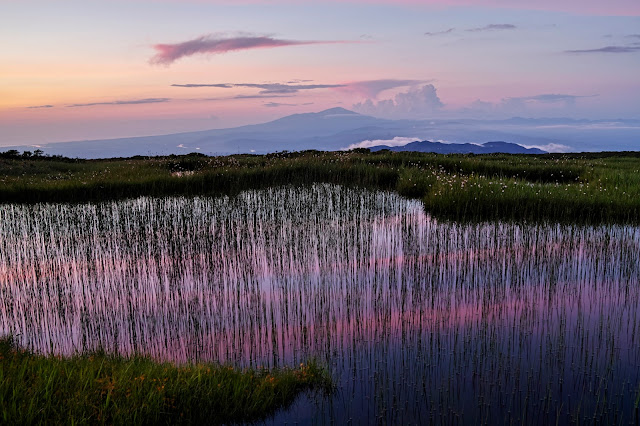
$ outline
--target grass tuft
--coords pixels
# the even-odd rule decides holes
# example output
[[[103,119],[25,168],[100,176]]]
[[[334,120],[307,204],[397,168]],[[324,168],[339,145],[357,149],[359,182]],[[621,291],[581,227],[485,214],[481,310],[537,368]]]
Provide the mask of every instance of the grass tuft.
[[[0,339],[0,423],[7,424],[190,424],[226,424],[261,420],[290,405],[301,392],[308,391],[330,392],[333,386],[327,372],[314,361],[293,368],[273,369],[238,369],[228,366],[209,364],[176,365],[157,362],[145,357],[124,358],[101,353],[86,354],[68,358],[39,355],[17,348],[11,337]]]

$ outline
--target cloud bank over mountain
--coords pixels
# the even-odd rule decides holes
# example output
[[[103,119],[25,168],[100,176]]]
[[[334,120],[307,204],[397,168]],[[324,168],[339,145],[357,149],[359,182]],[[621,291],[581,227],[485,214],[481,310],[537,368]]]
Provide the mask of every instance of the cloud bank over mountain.
[[[437,90],[433,84],[429,84],[415,88],[411,88],[407,91],[396,94],[393,98],[376,101],[372,99],[368,99],[362,102],[353,105],[353,110],[360,113],[368,115],[395,118],[427,118],[444,107],[443,103],[437,94]]]

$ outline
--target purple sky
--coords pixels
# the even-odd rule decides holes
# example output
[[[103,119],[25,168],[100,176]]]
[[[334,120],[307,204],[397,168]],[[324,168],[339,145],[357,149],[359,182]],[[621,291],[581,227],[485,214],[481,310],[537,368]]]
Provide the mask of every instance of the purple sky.
[[[559,0],[319,1],[45,1],[24,0],[5,3],[0,18],[3,60],[0,71],[0,146],[155,134],[226,127],[265,121],[293,113],[317,111],[338,106],[377,116],[393,118],[503,118],[512,117],[640,118],[640,3],[636,0]]]

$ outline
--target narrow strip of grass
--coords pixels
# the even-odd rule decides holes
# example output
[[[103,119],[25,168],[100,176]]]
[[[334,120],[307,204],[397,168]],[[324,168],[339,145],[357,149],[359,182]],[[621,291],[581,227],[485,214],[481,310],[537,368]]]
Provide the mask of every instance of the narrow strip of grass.
[[[253,421],[264,419],[290,404],[303,391],[331,391],[332,385],[328,373],[313,361],[296,367],[271,370],[255,369],[238,370],[231,367],[209,364],[177,366],[169,363],[159,363],[144,357],[122,358],[100,353],[88,354],[66,359],[58,357],[37,355],[17,348],[10,337],[0,340],[0,424],[223,424]]]
[[[611,153],[527,155],[444,155],[409,152],[370,152],[360,149],[347,152],[325,152],[313,151],[259,155],[237,155],[222,157],[209,157],[199,154],[162,157],[138,157],[127,159],[83,160],[42,157],[0,157],[0,203],[73,202],[101,201],[143,196],[235,194],[240,191],[283,185],[304,185],[321,182],[397,191],[402,195],[423,200],[427,212],[445,219],[462,220],[505,220],[640,223],[640,153]]]

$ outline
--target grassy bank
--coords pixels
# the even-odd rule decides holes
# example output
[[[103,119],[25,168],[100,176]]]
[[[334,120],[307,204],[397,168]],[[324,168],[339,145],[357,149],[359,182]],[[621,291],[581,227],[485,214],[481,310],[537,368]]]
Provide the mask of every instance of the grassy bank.
[[[368,153],[365,149],[346,152],[323,152],[281,153],[266,155],[237,155],[222,157],[208,157],[196,154],[181,156],[96,160],[77,160],[44,157],[0,156],[0,202],[96,201],[150,195],[232,194],[242,190],[288,184],[301,185],[319,182],[355,185],[371,188],[396,190],[402,195],[422,199],[428,212],[445,218],[479,220],[496,219],[537,220],[563,220],[585,222],[640,222],[640,153],[609,153],[529,155],[443,155],[419,153],[387,152]]]
[[[155,362],[147,358],[138,357],[127,359],[101,354],[92,354],[65,359],[41,356],[17,349],[9,338],[0,339],[0,424],[173,424],[177,423],[208,424],[232,423],[264,419],[279,409],[287,406],[304,390],[331,390],[331,382],[326,372],[313,362],[292,369],[266,370],[239,370],[228,367],[204,364],[181,366]]]

